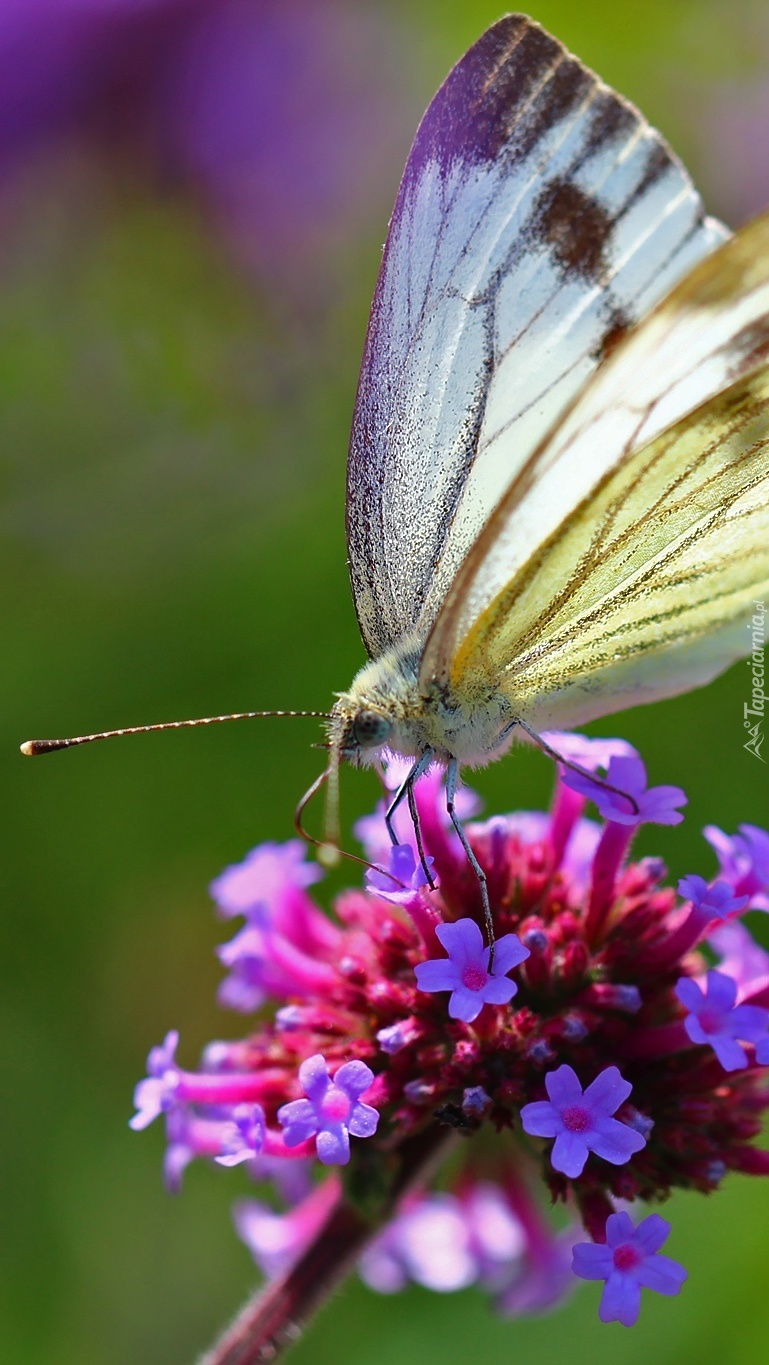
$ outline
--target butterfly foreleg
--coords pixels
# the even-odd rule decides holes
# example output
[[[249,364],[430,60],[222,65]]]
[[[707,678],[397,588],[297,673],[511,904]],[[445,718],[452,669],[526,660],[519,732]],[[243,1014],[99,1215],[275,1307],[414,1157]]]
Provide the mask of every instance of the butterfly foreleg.
[[[418,856],[431,891],[435,889],[435,883],[426,858],[422,837],[418,811],[414,791],[414,786],[419,777],[425,772],[434,756],[433,751],[429,748],[412,766],[396,793],[385,814],[385,821],[389,836],[393,845],[398,845],[398,840],[393,821],[396,810],[405,796],[407,800],[413,827]]]
[[[495,936],[488,892],[487,878],[471,846],[455,808],[455,800],[459,769],[458,761],[454,758],[449,761],[447,773],[446,805],[451,822],[462,844],[463,848],[477,878],[480,889],[487,935],[490,950],[489,963],[489,970],[493,968]]]

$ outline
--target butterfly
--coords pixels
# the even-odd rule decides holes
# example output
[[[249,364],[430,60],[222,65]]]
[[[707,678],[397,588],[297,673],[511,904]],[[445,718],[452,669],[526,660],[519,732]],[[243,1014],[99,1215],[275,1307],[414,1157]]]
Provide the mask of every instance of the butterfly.
[[[400,184],[374,295],[353,419],[347,478],[347,537],[354,604],[369,660],[334,705],[329,724],[330,827],[334,832],[339,762],[371,765],[385,748],[413,762],[387,816],[393,842],[392,813],[422,772],[436,760],[446,767],[449,815],[476,865],[453,805],[460,766],[480,766],[502,755],[517,734],[573,728],[597,717],[705,684],[750,649],[746,620],[769,586],[769,215],[732,235],[706,212],[683,166],[643,117],[530,18],[514,13],[491,26],[451,71],[422,119]]]
[[[706,212],[683,166],[641,115],[534,21],[515,13],[492,25],[454,67],[422,119],[400,184],[374,296],[353,420],[347,479],[347,535],[353,598],[369,660],[327,715],[329,764],[301,804],[327,783],[326,861],[338,850],[339,763],[375,764],[385,749],[412,761],[385,817],[395,844],[394,811],[406,798],[426,874],[413,789],[418,777],[435,761],[446,768],[448,812],[480,883],[489,939],[493,932],[485,880],[454,807],[459,771],[501,757],[518,733],[554,753],[540,732],[573,728],[603,715],[705,684],[750,650],[752,603],[769,591],[769,214],[733,235]],[[320,715],[313,712],[250,712],[22,745],[29,755],[123,734],[260,715]]]

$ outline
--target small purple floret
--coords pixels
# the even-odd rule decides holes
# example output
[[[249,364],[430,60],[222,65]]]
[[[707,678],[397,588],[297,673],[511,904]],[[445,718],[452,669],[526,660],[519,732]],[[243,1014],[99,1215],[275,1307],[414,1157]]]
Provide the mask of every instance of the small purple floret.
[[[590,1152],[615,1165],[622,1165],[645,1146],[646,1138],[626,1124],[611,1117],[631,1093],[632,1087],[621,1075],[616,1065],[605,1068],[584,1092],[573,1067],[565,1064],[547,1074],[545,1084],[550,1099],[524,1105],[520,1111],[524,1131],[533,1136],[556,1139],[551,1154],[552,1167],[571,1179],[581,1176]]]
[[[244,1104],[236,1107],[232,1113],[232,1121],[224,1127],[222,1134],[222,1152],[214,1158],[218,1164],[225,1166],[233,1166],[259,1156],[263,1147],[265,1135],[265,1116],[260,1104]]]
[[[675,993],[689,1013],[684,1022],[685,1031],[693,1043],[711,1045],[725,1071],[733,1071],[748,1065],[748,1056],[738,1039],[748,1043],[756,1043],[765,1038],[769,1029],[769,1011],[756,1005],[743,1004],[737,1005],[737,982],[731,977],[712,968],[707,974],[705,993],[692,978],[681,977],[675,986]]]
[[[571,770],[564,771],[563,781],[566,786],[592,800],[605,820],[627,826],[635,826],[645,823],[672,825],[680,823],[684,817],[676,807],[687,804],[688,799],[682,789],[674,786],[646,787],[646,768],[640,757],[613,755],[609,761],[605,781],[618,790],[610,790],[598,780],[587,775]]]
[[[750,908],[769,910],[769,832],[755,825],[741,824],[737,834],[729,836],[717,826],[706,826],[703,833],[717,854],[722,878],[730,884],[737,895],[748,895]]]
[[[175,1059],[175,1054],[179,1039],[178,1031],[174,1030],[167,1034],[162,1045],[152,1048],[147,1059],[148,1076],[137,1084],[134,1093],[134,1103],[138,1112],[129,1120],[129,1126],[136,1131],[146,1128],[161,1112],[166,1112],[173,1107],[180,1080],[180,1071]]]
[[[283,844],[267,842],[256,847],[239,863],[228,866],[210,885],[210,892],[224,918],[240,915],[254,917],[272,913],[287,890],[306,889],[324,875],[320,866],[306,861],[306,848],[300,840],[292,840]]]
[[[506,1005],[517,992],[517,984],[507,978],[508,973],[531,955],[515,934],[506,934],[495,942],[493,964],[489,971],[490,948],[485,946],[481,930],[472,918],[464,918],[453,923],[440,925],[436,930],[437,937],[450,955],[444,959],[432,959],[416,965],[415,972],[419,989],[427,993],[451,991],[448,1010],[450,1016],[470,1024],[479,1015],[484,1004]]]
[[[709,885],[704,878],[696,874],[690,874],[679,880],[677,889],[680,896],[690,901],[695,909],[714,918],[725,920],[729,915],[737,913],[747,905],[749,899],[748,895],[736,896],[732,887],[728,882],[719,879]]]
[[[604,1322],[618,1321],[629,1328],[636,1323],[640,1310],[641,1288],[648,1288],[667,1296],[676,1296],[687,1277],[686,1268],[667,1256],[659,1255],[659,1250],[669,1235],[671,1225],[658,1214],[650,1214],[635,1227],[628,1213],[623,1211],[609,1216],[606,1223],[606,1244],[578,1243],[573,1247],[573,1270],[578,1277],[590,1280],[605,1280],[598,1316]]]
[[[393,845],[389,853],[389,865],[386,872],[373,867],[365,873],[365,879],[368,889],[382,898],[396,902],[409,899],[414,892],[430,884],[426,872],[411,846],[407,844]],[[435,861],[431,858],[426,858],[427,867],[432,875]]]
[[[373,1136],[378,1124],[379,1114],[376,1109],[360,1101],[360,1097],[374,1082],[374,1074],[366,1064],[358,1060],[345,1063],[330,1078],[325,1060],[321,1054],[316,1054],[302,1063],[299,1069],[299,1080],[307,1098],[289,1102],[278,1110],[277,1117],[284,1129],[283,1137],[287,1147],[295,1147],[312,1137],[316,1138],[317,1157],[325,1164],[347,1164],[350,1157],[349,1135],[363,1138]]]

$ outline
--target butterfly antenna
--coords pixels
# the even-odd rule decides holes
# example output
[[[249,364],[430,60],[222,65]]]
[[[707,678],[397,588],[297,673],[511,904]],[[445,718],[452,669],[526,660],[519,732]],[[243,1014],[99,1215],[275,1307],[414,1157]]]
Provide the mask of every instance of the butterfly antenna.
[[[554,749],[539,733],[535,731],[523,720],[518,719],[517,723],[533,740],[542,751],[553,760],[568,769],[588,778],[599,787],[621,797],[630,803],[634,815],[639,815],[639,807],[637,802],[631,794],[611,783],[598,774],[567,758]]]
[[[33,756],[70,748],[97,741],[130,735],[211,725],[225,722],[258,718],[281,717],[311,717],[327,719],[329,714],[315,711],[302,711],[264,710],[228,714],[209,717],[121,728],[80,736],[58,739],[28,740],[20,746],[22,753],[27,756]]]

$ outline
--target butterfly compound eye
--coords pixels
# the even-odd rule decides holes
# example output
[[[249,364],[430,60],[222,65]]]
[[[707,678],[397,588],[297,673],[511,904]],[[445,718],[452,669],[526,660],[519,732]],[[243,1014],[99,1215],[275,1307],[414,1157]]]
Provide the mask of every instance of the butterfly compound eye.
[[[380,713],[370,710],[363,710],[355,716],[352,728],[355,741],[360,747],[373,747],[382,744],[389,738],[392,727],[390,721]]]

